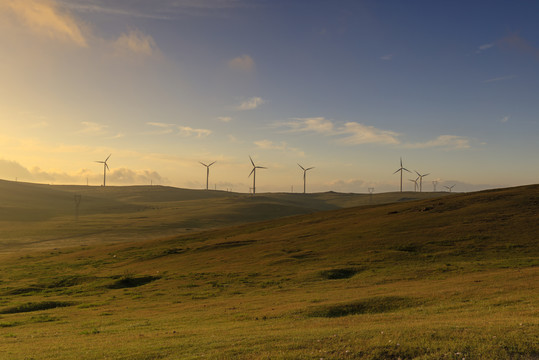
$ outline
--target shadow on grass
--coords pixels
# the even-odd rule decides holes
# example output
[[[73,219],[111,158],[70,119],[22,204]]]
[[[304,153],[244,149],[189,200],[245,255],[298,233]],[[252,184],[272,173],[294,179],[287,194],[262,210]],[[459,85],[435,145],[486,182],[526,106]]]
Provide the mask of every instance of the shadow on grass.
[[[422,303],[416,299],[394,296],[389,296],[387,297],[376,297],[347,303],[328,305],[316,306],[305,311],[305,314],[309,317],[322,317],[331,318],[359,314],[370,314],[383,313],[401,309],[408,308],[420,305]]]
[[[112,289],[118,289],[131,288],[141,286],[149,283],[159,279],[161,277],[151,276],[143,276],[139,277],[131,276],[123,276],[112,283],[106,286],[107,288]]]
[[[37,311],[46,310],[61,307],[66,307],[71,306],[75,304],[74,302],[52,301],[45,301],[41,302],[31,302],[11,307],[5,308],[0,310],[0,314],[9,314],[30,312]]]
[[[338,269],[333,269],[321,271],[320,274],[322,278],[331,280],[338,279],[347,279],[352,277],[356,274],[362,271],[364,269],[356,268],[336,268]]]

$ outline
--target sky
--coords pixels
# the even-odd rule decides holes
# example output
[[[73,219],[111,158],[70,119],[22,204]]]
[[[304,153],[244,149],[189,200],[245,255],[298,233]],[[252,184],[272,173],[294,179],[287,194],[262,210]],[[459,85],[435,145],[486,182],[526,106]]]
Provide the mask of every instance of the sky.
[[[400,190],[399,162],[412,173],[404,173],[403,190],[413,190],[417,173],[424,174],[423,189],[441,191],[454,184],[454,192],[538,183],[539,175],[539,2],[529,1],[225,0],[0,0],[0,175],[1,179],[56,184],[102,185],[104,165],[96,162],[108,159],[107,185],[162,185],[199,189],[206,186],[206,168],[199,163],[217,162],[210,167],[210,188],[248,193],[252,183],[250,159],[267,169],[257,169],[256,186],[257,192],[299,192],[303,190],[303,167],[315,167],[307,173],[307,192],[333,191],[362,193]]]

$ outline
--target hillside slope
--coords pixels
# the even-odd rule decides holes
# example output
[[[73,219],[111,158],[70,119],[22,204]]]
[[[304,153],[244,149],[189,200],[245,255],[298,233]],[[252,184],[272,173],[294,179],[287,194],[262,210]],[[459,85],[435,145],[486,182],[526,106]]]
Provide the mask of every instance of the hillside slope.
[[[0,181],[0,226],[3,230],[0,234],[0,252],[24,248],[53,248],[82,243],[95,244],[104,241],[109,243],[144,239],[156,232],[165,235],[233,225],[339,208],[362,205],[393,202],[443,196],[445,193],[390,193],[373,195],[329,193],[309,194],[292,194],[282,193],[260,194],[256,196],[219,191],[192,190],[158,186],[95,187],[81,186],[53,186],[49,185]],[[80,207],[76,213],[75,194],[80,196]]]
[[[536,359],[539,355],[539,246],[539,185],[534,185],[404,203],[342,209],[127,244],[114,244],[3,256],[0,262],[0,328],[6,335],[0,338],[0,358],[25,359],[38,355],[40,359],[100,358],[121,359],[296,359]]]

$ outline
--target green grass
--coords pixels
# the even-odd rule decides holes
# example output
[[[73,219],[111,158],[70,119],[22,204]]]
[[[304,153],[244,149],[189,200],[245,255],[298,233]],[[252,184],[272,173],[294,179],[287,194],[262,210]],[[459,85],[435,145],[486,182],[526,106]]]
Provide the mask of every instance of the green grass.
[[[107,240],[107,234],[87,247],[75,240],[71,246],[3,253],[0,257],[0,345],[0,359],[290,359],[539,359],[539,246],[539,185],[390,204],[341,209],[198,232],[171,234],[162,219],[152,219],[143,236],[127,241]],[[45,304],[72,304],[63,308]],[[53,218],[42,226],[52,226]],[[31,309],[12,312],[7,309]],[[119,216],[113,222],[123,223]]]

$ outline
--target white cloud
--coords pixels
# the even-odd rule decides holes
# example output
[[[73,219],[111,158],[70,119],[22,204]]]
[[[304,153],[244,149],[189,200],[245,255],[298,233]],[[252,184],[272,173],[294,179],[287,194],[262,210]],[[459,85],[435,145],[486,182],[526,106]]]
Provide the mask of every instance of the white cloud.
[[[510,120],[510,116],[506,116],[504,117],[499,121],[502,123],[506,123]]]
[[[223,116],[221,117],[217,117],[217,121],[218,120],[222,122],[229,122],[233,119],[232,118],[227,116]]]
[[[436,139],[421,143],[412,143],[404,144],[404,147],[409,148],[417,149],[424,148],[434,148],[459,149],[465,149],[470,148],[470,139],[465,137],[452,135],[440,135]]]
[[[399,144],[398,136],[401,135],[396,132],[378,129],[372,126],[368,126],[355,122],[349,122],[337,131],[339,132],[337,133],[347,135],[339,141],[348,144],[363,144],[368,143],[391,144]]]
[[[487,83],[500,81],[512,79],[516,77],[515,75],[507,75],[509,76],[505,76],[488,79],[483,81],[483,83]]]
[[[264,140],[255,141],[254,144],[258,147],[262,149],[269,150],[276,150],[284,152],[290,152],[294,153],[298,156],[302,156],[301,157],[305,156],[305,153],[299,149],[291,147],[288,146],[287,143],[283,141],[279,143],[275,143],[269,140]]]
[[[388,61],[392,59],[394,55],[392,54],[386,54],[388,55],[381,56],[380,59],[386,61]]]
[[[478,54],[488,49],[493,47],[495,45],[492,43],[489,43],[481,45],[477,48],[476,53],[478,53]]]
[[[293,121],[285,123],[284,125],[290,127],[292,131],[310,132],[314,132],[322,134],[332,134],[334,127],[333,123],[323,117],[315,117],[311,118],[292,118]]]
[[[342,126],[338,127],[330,120],[320,117],[315,117],[311,118],[294,118],[293,121],[283,124],[291,129],[289,131],[313,132],[330,136],[338,136],[340,142],[347,144],[381,143],[384,144],[399,144],[398,133],[390,131],[378,129],[374,127],[355,122],[347,122]]]
[[[36,0],[12,1],[0,2],[0,12],[7,10],[16,15],[24,24],[28,28],[39,35],[62,41],[73,43],[82,47],[87,47],[87,41],[82,31],[81,26],[70,14],[64,11],[52,0],[44,0],[40,1]]]
[[[17,162],[0,159],[0,171],[4,174],[4,178],[23,181],[29,181],[51,183],[76,184],[86,184],[87,178],[90,184],[102,184],[103,178],[102,167],[98,170],[94,171],[87,169],[81,169],[71,172],[65,172],[53,170],[44,170],[36,166],[30,169],[23,166]],[[126,168],[116,168],[111,167],[111,171],[107,173],[107,183],[127,185],[142,184],[149,184],[150,182],[163,184],[170,181],[162,176],[157,172],[152,170],[134,170]]]
[[[258,107],[266,102],[266,101],[259,97],[253,97],[244,101],[239,105],[235,108],[238,110],[250,110],[258,108]]]
[[[198,129],[187,126],[172,124],[156,122],[148,122],[145,124],[161,129],[156,131],[152,132],[152,134],[157,134],[161,135],[166,134],[170,134],[178,130],[178,134],[187,137],[191,136],[195,136],[199,138],[204,137],[210,135],[213,131],[206,129]]]
[[[245,54],[228,61],[228,66],[233,69],[248,72],[252,71],[254,69],[255,65],[254,61],[251,56]]]
[[[173,133],[176,126],[175,124],[171,124],[156,122],[148,122],[145,124],[161,129],[153,132],[151,133],[155,134],[168,134]]]
[[[211,130],[205,129],[197,129],[186,126],[178,126],[179,134],[183,136],[193,136],[193,135],[199,138],[207,136],[211,134]]]
[[[105,133],[108,126],[106,125],[93,122],[87,122],[85,121],[80,123],[83,125],[83,129],[80,130],[79,133],[88,134],[92,134],[97,135]]]
[[[116,55],[121,55],[138,54],[146,56],[150,56],[155,55],[159,53],[157,46],[153,38],[149,35],[145,34],[138,30],[133,30],[128,33],[123,34],[114,42],[114,46]]]

